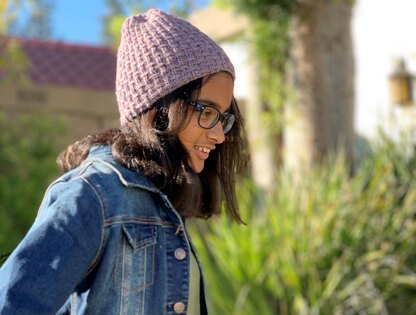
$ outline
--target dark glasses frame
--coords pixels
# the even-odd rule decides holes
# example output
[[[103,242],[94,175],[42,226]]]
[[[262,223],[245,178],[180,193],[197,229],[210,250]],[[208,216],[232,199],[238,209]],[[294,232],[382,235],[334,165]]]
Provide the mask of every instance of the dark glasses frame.
[[[211,129],[215,127],[220,121],[223,128],[223,134],[228,133],[231,129],[236,119],[235,115],[226,112],[226,113],[222,114],[218,109],[213,106],[201,103],[197,101],[193,101],[188,104],[195,108],[198,113],[198,124],[201,128],[206,129]],[[214,111],[215,116],[209,124],[208,126],[203,123],[201,123],[201,118],[206,108]]]

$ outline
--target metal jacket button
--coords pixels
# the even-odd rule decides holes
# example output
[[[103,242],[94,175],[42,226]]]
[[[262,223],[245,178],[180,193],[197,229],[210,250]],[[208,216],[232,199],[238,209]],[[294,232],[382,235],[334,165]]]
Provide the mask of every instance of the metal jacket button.
[[[182,248],[178,248],[174,251],[174,255],[177,260],[181,260],[185,259],[186,255],[187,255],[186,251]]]
[[[183,313],[185,310],[185,304],[181,302],[178,302],[174,304],[174,309],[175,313]]]

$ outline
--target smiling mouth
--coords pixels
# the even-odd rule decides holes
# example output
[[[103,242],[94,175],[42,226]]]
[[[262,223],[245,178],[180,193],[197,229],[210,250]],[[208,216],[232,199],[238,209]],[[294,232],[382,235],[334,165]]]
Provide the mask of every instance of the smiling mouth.
[[[212,150],[206,147],[195,146],[194,148],[196,153],[196,157],[201,160],[205,160],[208,159],[209,155],[209,154],[211,151]]]
[[[200,147],[196,146],[195,149],[201,152],[209,154],[211,150],[205,147]]]

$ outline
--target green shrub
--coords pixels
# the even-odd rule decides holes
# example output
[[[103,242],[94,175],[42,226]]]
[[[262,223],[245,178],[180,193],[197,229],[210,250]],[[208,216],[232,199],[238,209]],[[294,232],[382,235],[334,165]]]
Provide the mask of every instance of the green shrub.
[[[0,264],[7,254],[15,248],[33,222],[45,190],[50,181],[59,173],[55,160],[59,150],[59,142],[64,132],[63,122],[44,115],[37,115],[27,116],[14,120],[10,120],[0,114],[0,235]]]
[[[275,191],[267,195],[259,193],[250,182],[243,182],[238,189],[240,206],[248,225],[240,226],[225,218],[217,218],[207,224],[200,222],[196,225],[193,239],[202,261],[210,307],[214,314],[262,315],[273,314],[290,315],[337,314],[416,314],[416,227],[415,220],[416,208],[415,157],[386,140],[384,144],[376,149],[374,154],[363,160],[353,176],[340,159],[335,159],[301,177],[301,181],[295,180],[288,174],[281,174],[277,181]]]

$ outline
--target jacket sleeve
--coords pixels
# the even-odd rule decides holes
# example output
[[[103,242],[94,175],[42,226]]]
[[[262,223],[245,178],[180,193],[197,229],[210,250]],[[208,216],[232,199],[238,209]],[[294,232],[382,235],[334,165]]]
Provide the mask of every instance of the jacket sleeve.
[[[0,270],[0,315],[15,314],[26,315],[55,314],[65,302],[78,284],[85,276],[98,254],[103,236],[103,223],[104,219],[103,210],[99,197],[91,185],[79,177],[68,182],[56,182],[47,191],[36,219],[30,230],[5,263]]]

